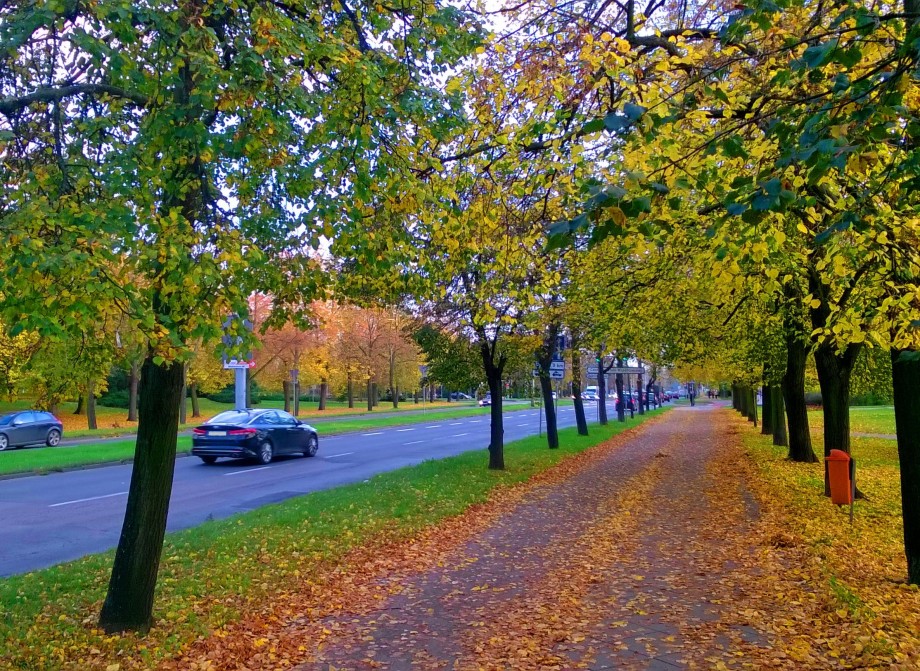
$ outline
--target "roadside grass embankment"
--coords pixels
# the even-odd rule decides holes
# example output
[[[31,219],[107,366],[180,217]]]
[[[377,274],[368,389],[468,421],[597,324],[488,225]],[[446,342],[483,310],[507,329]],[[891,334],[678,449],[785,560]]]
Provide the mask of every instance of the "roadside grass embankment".
[[[515,485],[646,420],[663,414],[668,409],[659,409],[628,423],[590,424],[590,436],[578,436],[575,428],[560,430],[560,449],[547,450],[545,437],[532,437],[505,445],[506,471],[488,470],[485,450],[477,450],[378,475],[364,482],[307,495],[166,536],[157,592],[154,628],[146,634],[106,635],[95,626],[109,576],[113,552],[102,553],[33,573],[0,580],[0,648],[10,669],[105,669],[117,663],[120,671],[155,668],[159,663],[178,654],[193,641],[245,616],[253,607],[288,591],[316,589],[349,551],[378,542],[408,538],[489,498],[491,492]]]
[[[867,498],[856,501],[853,526],[849,526],[848,507],[837,507],[824,495],[823,447],[820,414],[811,417],[814,448],[821,461],[813,465],[788,461],[786,448],[772,446],[772,439],[750,430],[742,431],[744,443],[762,479],[762,497],[766,519],[784,532],[778,546],[802,552],[802,579],[823,589],[835,611],[829,615],[838,619],[840,656],[852,668],[876,668],[881,660],[895,668],[913,668],[920,655],[920,587],[907,585],[902,520],[899,469],[896,441],[886,439],[853,437],[851,447],[856,463],[856,482]],[[887,433],[881,422],[889,421],[883,409],[853,410],[854,431]]]

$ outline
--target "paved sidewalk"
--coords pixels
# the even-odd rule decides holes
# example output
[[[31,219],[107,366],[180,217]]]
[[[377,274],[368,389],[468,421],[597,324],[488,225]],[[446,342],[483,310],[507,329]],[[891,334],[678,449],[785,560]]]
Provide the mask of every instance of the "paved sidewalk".
[[[726,540],[743,534],[757,516],[757,506],[735,473],[726,472],[738,451],[726,456],[724,428],[712,406],[678,409],[563,483],[536,488],[513,510],[427,571],[386,581],[391,597],[370,613],[356,615],[343,611],[318,623],[326,639],[313,650],[309,639],[303,640],[310,659],[295,669],[568,669],[573,668],[616,669],[741,668],[744,659],[762,656],[772,646],[769,638],[736,609],[751,578],[751,567],[742,564],[751,551],[735,547]]]

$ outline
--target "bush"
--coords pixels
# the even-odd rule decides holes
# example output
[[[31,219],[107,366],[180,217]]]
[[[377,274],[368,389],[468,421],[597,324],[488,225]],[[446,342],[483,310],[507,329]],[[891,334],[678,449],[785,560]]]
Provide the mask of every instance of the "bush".
[[[98,397],[97,404],[102,406],[114,408],[122,408],[127,409],[129,406],[129,394],[128,390],[122,389],[120,390],[108,391],[104,394]]]

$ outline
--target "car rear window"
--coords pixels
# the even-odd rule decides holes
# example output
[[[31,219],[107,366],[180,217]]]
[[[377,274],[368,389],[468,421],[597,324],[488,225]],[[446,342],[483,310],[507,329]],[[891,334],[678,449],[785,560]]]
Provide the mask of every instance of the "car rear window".
[[[207,422],[210,424],[244,424],[249,422],[253,417],[252,413],[241,411],[226,411],[221,413],[220,413]]]
[[[46,422],[47,421],[55,421],[55,417],[51,414],[46,412],[36,412],[36,421]]]

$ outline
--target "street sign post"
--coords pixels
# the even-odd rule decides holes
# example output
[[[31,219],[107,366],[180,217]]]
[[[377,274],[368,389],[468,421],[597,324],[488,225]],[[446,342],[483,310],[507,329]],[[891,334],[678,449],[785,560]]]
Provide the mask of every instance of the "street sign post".
[[[597,365],[589,365],[587,368],[587,375],[590,377],[596,377],[598,374],[599,370]]]
[[[636,375],[645,373],[644,367],[614,367],[610,368],[607,372],[609,374],[619,374]]]

